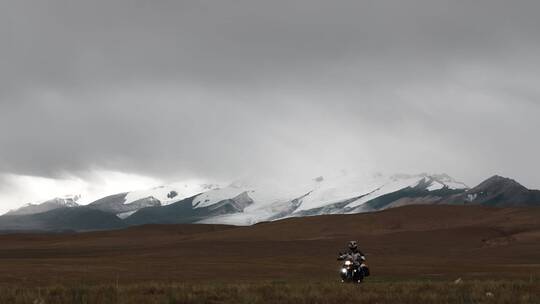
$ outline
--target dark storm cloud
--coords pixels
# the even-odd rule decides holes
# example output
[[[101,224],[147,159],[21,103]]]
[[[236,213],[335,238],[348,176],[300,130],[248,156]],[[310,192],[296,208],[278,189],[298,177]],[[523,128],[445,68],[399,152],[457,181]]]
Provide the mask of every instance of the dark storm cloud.
[[[539,130],[540,39],[537,32],[540,27],[538,1],[484,1],[25,1],[2,1],[0,10],[0,172],[52,176],[101,168],[140,173],[166,178],[192,176],[231,178],[247,173],[280,174],[287,170],[313,172],[348,166],[359,170],[418,171],[444,171],[473,183],[493,172],[513,176],[531,186],[540,187],[540,177],[530,168],[540,151],[540,144],[534,139]]]

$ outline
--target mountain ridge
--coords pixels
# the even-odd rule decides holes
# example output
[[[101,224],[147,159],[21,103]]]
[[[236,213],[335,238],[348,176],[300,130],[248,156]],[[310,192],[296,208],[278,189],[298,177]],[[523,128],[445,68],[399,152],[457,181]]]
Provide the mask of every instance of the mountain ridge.
[[[37,203],[29,203],[19,208],[8,211],[5,215],[21,215],[41,213],[44,212],[59,208],[68,207],[76,207],[80,206],[77,202],[81,196],[79,195],[69,195],[71,196],[57,197],[43,202]]]
[[[132,196],[132,200],[125,200],[129,193],[121,193],[107,196],[84,206],[62,207],[32,214],[7,214],[0,217],[0,230],[40,230],[72,230],[113,229],[129,226],[149,224],[175,224],[188,223],[250,225],[260,222],[289,218],[333,214],[349,214],[371,212],[411,205],[477,205],[499,207],[517,207],[540,206],[540,191],[528,189],[512,179],[496,175],[485,180],[471,189],[445,174],[422,174],[413,175],[402,174],[388,177],[375,176],[373,180],[363,184],[356,177],[340,176],[333,178],[317,177],[304,186],[285,190],[272,187],[256,187],[238,183],[222,188],[213,186],[187,197],[182,194],[171,195],[168,188],[160,189],[162,198],[166,193],[168,201],[165,205],[153,196],[143,197],[152,191],[140,191],[145,194]],[[63,214],[72,218],[90,215],[96,222],[93,228],[91,224],[80,226],[57,217]],[[85,210],[68,212],[62,209]],[[81,218],[80,223],[88,223],[87,219]],[[24,220],[29,221],[25,228]]]

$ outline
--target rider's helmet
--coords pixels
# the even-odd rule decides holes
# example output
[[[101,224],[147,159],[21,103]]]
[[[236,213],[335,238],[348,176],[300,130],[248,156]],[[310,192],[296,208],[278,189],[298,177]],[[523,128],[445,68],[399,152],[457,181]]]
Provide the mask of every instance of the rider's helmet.
[[[353,251],[357,250],[358,248],[357,242],[355,241],[350,241],[348,244],[348,248]]]

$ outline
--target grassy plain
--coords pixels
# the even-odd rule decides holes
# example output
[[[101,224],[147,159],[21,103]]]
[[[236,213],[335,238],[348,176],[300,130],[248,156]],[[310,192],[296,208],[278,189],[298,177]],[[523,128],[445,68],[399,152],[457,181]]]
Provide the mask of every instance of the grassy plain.
[[[26,233],[0,235],[0,303],[56,304],[61,303],[330,303],[540,303],[540,208],[490,208],[467,206],[412,206],[367,214],[323,216],[291,219],[245,227],[206,225],[149,225],[122,230],[80,233],[44,234]],[[367,257],[372,274],[361,287],[337,282],[339,265],[335,255],[352,239],[358,240]],[[453,283],[458,278],[462,279],[460,284]]]
[[[458,284],[447,281],[399,281],[389,282],[375,281],[365,283],[361,286],[331,282],[312,282],[308,283],[290,282],[221,283],[200,283],[196,284],[184,283],[154,283],[123,285],[107,284],[109,285],[51,286],[43,288],[0,288],[0,303],[23,303],[42,304],[49,303],[106,304],[129,303],[182,303],[186,304],[219,303],[318,303],[322,304],[361,303],[405,303],[409,304],[424,303],[450,303],[461,304],[484,303],[540,303],[540,282],[522,281],[465,281]]]

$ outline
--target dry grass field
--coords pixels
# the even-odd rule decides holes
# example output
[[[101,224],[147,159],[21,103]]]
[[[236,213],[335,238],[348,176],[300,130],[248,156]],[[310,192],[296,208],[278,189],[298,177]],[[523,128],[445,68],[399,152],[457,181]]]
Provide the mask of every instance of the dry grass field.
[[[103,304],[130,303],[180,303],[187,304],[220,303],[318,303],[322,304],[355,303],[402,303],[406,304],[427,303],[453,303],[458,304],[481,303],[540,303],[540,284],[536,282],[514,281],[474,281],[457,284],[450,282],[373,282],[361,285],[322,282],[314,283],[266,282],[221,284],[215,283],[206,283],[192,284],[188,283],[162,284],[151,283],[127,285],[61,286],[52,286],[45,288],[0,288],[0,303],[67,303]]]
[[[540,208],[511,209],[455,206],[411,206],[375,213],[297,218],[245,227],[210,225],[161,225],[136,227],[124,230],[68,234],[20,234],[0,235],[0,303],[539,303],[540,249]],[[337,283],[338,262],[334,259],[349,239],[357,239],[367,256],[372,274],[361,287]],[[452,283],[462,277],[463,284]]]

